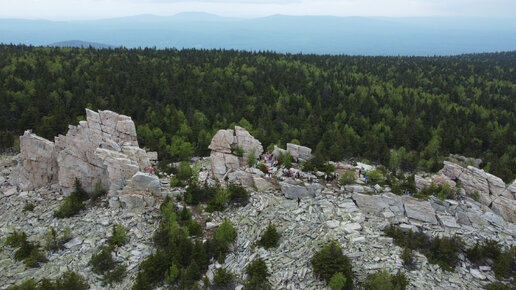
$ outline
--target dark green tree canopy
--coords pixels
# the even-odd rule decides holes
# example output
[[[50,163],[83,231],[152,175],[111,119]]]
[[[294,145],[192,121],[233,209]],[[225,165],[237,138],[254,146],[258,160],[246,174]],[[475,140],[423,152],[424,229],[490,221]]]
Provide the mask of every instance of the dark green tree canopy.
[[[486,170],[508,181],[514,179],[516,172],[516,52],[465,55],[446,57],[377,57],[279,54],[268,52],[246,52],[230,50],[156,49],[97,49],[59,48],[0,45],[0,147],[11,147],[19,134],[29,128],[47,138],[66,132],[68,124],[75,124],[84,117],[84,108],[108,109],[131,116],[136,122],[139,141],[142,145],[159,152],[161,160],[178,160],[209,153],[207,147],[216,130],[238,124],[252,127],[251,133],[266,145],[286,143],[293,139],[312,148],[326,159],[340,160],[347,157],[361,157],[387,165],[391,163],[408,170],[418,167],[430,170],[439,169],[443,157],[453,153],[482,158]],[[390,162],[393,148],[397,158]]]

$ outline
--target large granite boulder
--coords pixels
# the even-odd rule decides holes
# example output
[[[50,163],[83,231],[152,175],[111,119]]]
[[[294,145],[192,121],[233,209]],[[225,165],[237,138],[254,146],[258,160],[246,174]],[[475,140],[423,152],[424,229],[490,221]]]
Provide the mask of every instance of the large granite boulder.
[[[241,170],[236,170],[238,171],[232,171],[227,174],[227,178],[228,182],[229,182],[242,185],[242,186],[247,187],[249,188],[254,186],[254,181],[251,173],[246,172]]]
[[[507,188],[503,195],[505,196],[507,195],[511,195],[512,193],[513,199],[516,199],[516,180],[514,180],[512,184],[509,186]]]
[[[452,162],[445,161],[442,171],[443,175],[455,181],[460,181],[465,192],[465,193],[470,195],[478,193],[480,202],[485,205],[490,206],[494,200],[501,196],[509,200],[513,200],[515,198],[516,186],[512,190],[511,185],[507,188],[502,179],[491,174],[487,173],[483,170],[470,166],[464,168]]]
[[[20,137],[21,145],[21,162],[14,179],[23,190],[31,190],[52,183],[58,183],[64,193],[68,195],[73,189],[75,178],[79,179],[86,190],[92,191],[98,182],[112,194],[123,189],[137,172],[146,170],[151,164],[147,153],[138,146],[135,126],[130,117],[118,114],[111,111],[102,111],[96,112],[86,109],[86,120],[81,122],[76,126],[69,126],[68,134],[56,136],[53,142],[37,136],[28,131]]]
[[[402,200],[404,201],[405,213],[408,218],[416,220],[423,222],[434,224],[438,224],[436,217],[435,212],[430,202],[426,201],[418,200],[410,197],[406,197]]]
[[[509,221],[516,224],[516,200],[512,199],[509,199],[502,196],[500,196],[493,200],[491,208],[495,213],[501,216],[507,221]]]
[[[309,189],[303,185],[294,184],[286,182],[280,182],[281,190],[282,193],[286,198],[290,199],[294,199],[308,197],[313,197],[315,196],[315,192]]]
[[[47,139],[38,136],[27,130],[20,138],[21,163],[17,170],[13,171],[12,182],[17,185],[23,190],[32,190],[56,181],[58,172],[56,157],[55,144]]]
[[[130,183],[131,186],[136,189],[142,191],[146,191],[150,192],[154,194],[159,194],[161,190],[161,186],[159,178],[156,175],[148,173],[138,172],[132,176]]]
[[[303,160],[307,160],[311,159],[311,148],[304,146],[288,143],[287,144],[287,151],[291,154],[295,161],[297,159]]]
[[[219,152],[222,153],[231,153],[232,148],[231,147],[231,146],[234,142],[235,144],[234,131],[230,129],[226,130],[220,130],[214,135],[208,148],[213,151]]]
[[[248,157],[254,150],[255,158],[262,154],[263,150],[263,147],[260,142],[251,135],[248,131],[241,127],[235,125],[235,130],[230,129],[218,131],[213,138],[208,148],[212,150],[210,155],[212,172],[215,177],[220,180],[224,179],[229,171],[234,171],[246,166]],[[234,151],[238,148],[243,150],[242,156],[237,156]]]
[[[357,193],[353,193],[352,198],[355,202],[361,211],[365,213],[371,214],[379,216],[385,209],[389,208],[388,202],[381,197],[383,196],[377,195],[372,195]]]
[[[300,159],[301,160],[308,160],[312,158],[311,151],[309,147],[297,145],[295,144],[287,143],[287,148],[286,150],[278,147],[274,144],[274,149],[272,153],[274,156],[278,156],[281,154],[285,154],[288,152],[292,156],[294,160]]]

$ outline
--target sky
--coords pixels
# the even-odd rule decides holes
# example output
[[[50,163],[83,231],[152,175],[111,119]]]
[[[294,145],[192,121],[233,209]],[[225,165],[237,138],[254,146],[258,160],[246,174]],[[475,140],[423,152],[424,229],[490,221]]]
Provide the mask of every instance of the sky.
[[[198,0],[194,1],[184,0],[0,0],[0,18],[14,18],[64,20],[77,20],[111,18],[144,14],[151,14],[165,16],[172,15],[183,12],[205,12],[225,16],[245,18],[268,16],[276,14],[295,15],[370,16],[397,17],[432,16],[470,16],[512,18],[516,17],[516,0],[260,0]]]

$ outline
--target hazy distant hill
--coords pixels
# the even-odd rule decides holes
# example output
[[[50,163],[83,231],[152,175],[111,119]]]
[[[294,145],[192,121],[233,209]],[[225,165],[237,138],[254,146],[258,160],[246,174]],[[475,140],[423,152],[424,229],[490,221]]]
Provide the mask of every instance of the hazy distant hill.
[[[458,18],[379,18],[316,16],[290,16],[280,15],[251,19],[228,18],[204,13],[183,13],[172,16],[162,16],[146,15],[90,21],[78,21],[62,22],[38,20],[0,19],[0,42],[45,45],[70,39],[80,39],[85,42],[108,43],[114,46],[138,47],[221,48],[245,50],[270,50],[279,52],[298,53],[379,55],[440,55],[483,52],[505,51],[516,49],[516,19]]]
[[[68,41],[57,42],[50,44],[49,45],[49,46],[56,47],[71,47],[86,48],[91,47],[99,49],[108,48],[113,48],[113,46],[105,44],[93,42],[87,42],[79,40],[70,40]]]

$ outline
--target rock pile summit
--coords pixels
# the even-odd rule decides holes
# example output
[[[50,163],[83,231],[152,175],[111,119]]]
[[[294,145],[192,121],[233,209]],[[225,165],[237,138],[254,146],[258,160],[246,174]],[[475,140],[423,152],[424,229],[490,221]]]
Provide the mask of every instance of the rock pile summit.
[[[256,139],[245,129],[236,125],[234,130],[230,129],[218,131],[213,138],[208,148],[212,150],[210,155],[212,172],[217,179],[222,180],[230,172],[246,166],[248,156],[254,153],[256,158],[263,153],[263,145]],[[241,154],[237,153],[241,149]]]
[[[122,191],[127,184],[139,189],[150,187],[150,192],[159,191],[160,184],[157,176],[144,173],[151,165],[149,155],[145,150],[138,147],[135,125],[131,118],[108,110],[96,112],[86,109],[86,121],[80,121],[77,126],[70,125],[67,134],[57,136],[53,142],[38,136],[28,130],[20,138],[21,159],[18,167],[11,176],[12,183],[24,190],[33,190],[49,184],[57,184],[65,194],[69,194],[73,189],[75,178],[79,179],[86,190],[92,191],[98,182],[104,188],[109,189],[110,196],[115,199],[127,191]],[[155,159],[155,154],[151,154],[151,158]],[[145,179],[141,177],[147,175]]]

